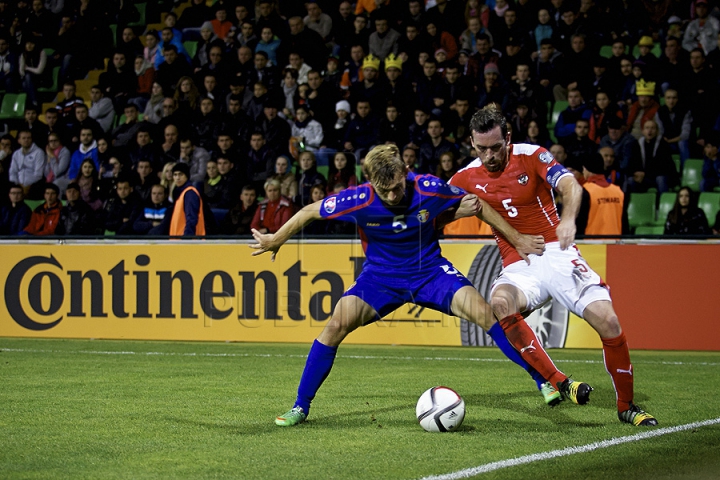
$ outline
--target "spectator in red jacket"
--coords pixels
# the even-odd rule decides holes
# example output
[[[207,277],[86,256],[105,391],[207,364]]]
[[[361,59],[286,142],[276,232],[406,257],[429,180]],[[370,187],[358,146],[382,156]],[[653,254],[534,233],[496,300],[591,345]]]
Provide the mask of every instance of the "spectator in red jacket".
[[[23,234],[28,235],[41,236],[54,235],[60,218],[61,204],[59,201],[59,189],[55,184],[48,183],[45,188],[44,198],[46,203],[37,207],[33,212],[28,226],[24,229]]]
[[[252,222],[251,227],[261,233],[274,233],[278,230],[292,217],[294,210],[291,202],[288,198],[280,196],[280,190],[281,186],[279,181],[273,178],[266,181],[264,186],[265,192],[265,200],[260,203]]]

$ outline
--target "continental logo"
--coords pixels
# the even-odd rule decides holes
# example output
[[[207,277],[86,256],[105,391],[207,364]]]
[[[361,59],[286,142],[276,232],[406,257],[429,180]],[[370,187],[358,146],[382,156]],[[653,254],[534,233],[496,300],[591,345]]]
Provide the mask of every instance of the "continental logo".
[[[9,314],[17,324],[29,330],[40,331],[52,329],[63,321],[75,318],[95,319],[100,320],[109,318],[172,319],[197,319],[201,314],[214,320],[223,320],[234,316],[238,319],[251,320],[259,319],[257,300],[259,292],[264,294],[264,320],[306,320],[305,310],[315,321],[329,320],[333,308],[345,290],[342,277],[334,271],[322,271],[311,277],[313,288],[307,304],[303,304],[302,278],[309,275],[302,268],[302,262],[298,261],[282,273],[283,278],[270,271],[236,271],[215,270],[199,275],[181,269],[173,271],[153,269],[149,255],[139,254],[129,261],[122,259],[107,271],[66,269],[55,256],[31,256],[18,261],[9,272],[4,284],[4,300]],[[364,261],[364,257],[349,257],[356,279]],[[283,307],[283,317],[279,311],[279,295],[287,296],[287,307]],[[234,299],[231,307],[226,300],[218,308],[215,299]],[[323,306],[324,300],[331,297],[331,307],[328,312]],[[126,297],[132,298],[132,308],[126,308]]]

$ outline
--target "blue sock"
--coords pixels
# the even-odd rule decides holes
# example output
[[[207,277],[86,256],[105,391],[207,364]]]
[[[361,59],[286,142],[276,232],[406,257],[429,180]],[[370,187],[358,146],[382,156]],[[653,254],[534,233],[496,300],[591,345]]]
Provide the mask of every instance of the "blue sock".
[[[301,407],[307,416],[311,402],[314,398],[318,390],[328,375],[334,363],[337,351],[337,347],[333,347],[327,346],[315,340],[310,350],[302,376],[298,388],[298,394],[295,406]]]
[[[537,384],[538,389],[540,389],[542,384],[547,381],[531,366],[524,360],[520,354],[509,342],[499,322],[496,322],[487,332],[501,351],[512,361],[526,370]]]

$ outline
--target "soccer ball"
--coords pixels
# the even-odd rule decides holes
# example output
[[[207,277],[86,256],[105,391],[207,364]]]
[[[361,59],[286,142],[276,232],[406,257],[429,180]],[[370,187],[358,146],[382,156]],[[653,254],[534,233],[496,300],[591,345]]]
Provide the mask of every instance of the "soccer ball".
[[[436,386],[425,391],[420,397],[417,403],[416,410],[416,416],[422,428],[429,432],[446,432],[455,430],[462,424],[465,414],[465,405],[464,401],[457,392],[447,387],[441,386]]]

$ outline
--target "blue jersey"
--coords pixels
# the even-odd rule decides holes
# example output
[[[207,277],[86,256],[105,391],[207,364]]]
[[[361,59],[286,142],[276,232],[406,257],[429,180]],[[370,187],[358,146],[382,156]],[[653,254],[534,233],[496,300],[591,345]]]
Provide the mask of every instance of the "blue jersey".
[[[395,271],[400,270],[415,271],[443,260],[434,223],[437,216],[451,208],[457,206],[466,193],[458,187],[449,185],[438,178],[430,175],[416,175],[408,173],[405,198],[398,206],[390,206],[382,202],[370,184],[365,184],[344,190],[323,200],[320,211],[323,218],[355,222],[360,233],[366,257],[365,269],[376,267],[386,270],[390,267]]]

